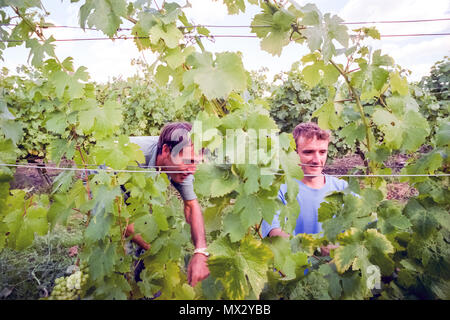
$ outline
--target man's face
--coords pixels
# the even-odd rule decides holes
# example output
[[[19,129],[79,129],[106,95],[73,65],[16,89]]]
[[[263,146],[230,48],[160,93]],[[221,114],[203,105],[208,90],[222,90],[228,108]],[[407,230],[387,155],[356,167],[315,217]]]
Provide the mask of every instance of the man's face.
[[[303,136],[297,137],[297,152],[300,158],[300,160],[304,174],[319,175],[321,174],[327,159],[327,155],[329,140],[320,140],[315,137],[308,139]]]
[[[175,148],[171,152],[167,146],[163,146],[162,154],[165,159],[164,163],[166,167],[165,170],[168,171],[177,171],[177,173],[168,173],[172,180],[177,183],[181,183],[189,174],[193,174],[196,170],[196,164],[200,162],[200,156],[194,152],[194,148],[192,144],[186,146],[178,152]]]

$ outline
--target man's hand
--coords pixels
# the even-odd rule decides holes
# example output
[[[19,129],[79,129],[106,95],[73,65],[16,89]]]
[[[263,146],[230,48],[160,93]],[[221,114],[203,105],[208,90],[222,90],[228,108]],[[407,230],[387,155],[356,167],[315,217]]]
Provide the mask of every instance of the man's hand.
[[[187,277],[188,275],[188,282],[193,288],[197,283],[197,282],[201,281],[208,277],[210,273],[208,268],[207,261],[208,258],[205,255],[197,253],[195,254],[194,254],[189,263],[188,268]]]
[[[330,244],[326,246],[322,246],[320,247],[321,255],[322,256],[328,256],[330,255],[330,251],[333,249],[335,249],[339,247],[339,245],[336,245]]]

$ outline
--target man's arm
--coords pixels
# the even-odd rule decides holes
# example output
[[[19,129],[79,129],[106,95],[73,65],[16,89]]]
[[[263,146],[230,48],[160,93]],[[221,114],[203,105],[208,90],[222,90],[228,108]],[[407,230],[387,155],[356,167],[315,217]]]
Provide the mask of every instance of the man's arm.
[[[186,220],[191,226],[191,237],[195,248],[206,248],[206,241],[203,217],[200,206],[197,199],[192,200],[184,200],[184,212]]]
[[[289,234],[285,233],[281,228],[275,228],[271,230],[268,235],[270,236],[268,237],[280,236],[285,238],[289,238]]]
[[[141,235],[135,235],[132,237],[132,241],[136,243],[147,251],[150,247],[150,245],[143,239]],[[129,236],[134,234],[134,224],[131,224],[127,226],[125,233],[125,237],[129,237]]]
[[[263,237],[270,237],[279,236],[287,238],[289,238],[289,234],[285,233],[281,228],[279,220],[280,211],[277,211],[274,216],[272,222],[266,222],[264,219],[261,228]],[[285,185],[281,185],[278,194],[278,198],[285,206],[287,203],[284,196],[287,191],[287,186]]]
[[[207,247],[205,234],[204,221],[200,206],[197,199],[191,200],[184,200],[184,210],[186,221],[191,225],[191,238],[195,248],[205,248]],[[193,287],[200,281],[204,280],[209,274],[209,270],[207,264],[207,256],[201,253],[197,253],[193,255],[188,267],[188,281]]]

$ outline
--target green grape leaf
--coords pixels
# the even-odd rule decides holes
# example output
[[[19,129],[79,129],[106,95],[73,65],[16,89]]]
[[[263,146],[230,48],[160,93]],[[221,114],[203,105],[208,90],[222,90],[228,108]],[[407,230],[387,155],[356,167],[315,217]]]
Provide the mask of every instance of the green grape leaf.
[[[20,141],[23,136],[23,130],[24,128],[22,123],[13,120],[9,120],[0,118],[0,132],[1,134],[2,132],[6,139],[11,139],[14,144],[16,144]]]
[[[50,142],[48,149],[52,161],[59,165],[61,161],[61,159],[65,156],[66,159],[72,159],[74,155],[75,151],[75,146],[76,142],[73,140],[69,141],[62,139],[55,139]]]
[[[88,226],[85,232],[85,238],[92,242],[100,240],[107,236],[114,221],[114,217],[113,217],[115,198],[121,196],[121,191],[120,187],[115,187],[109,191],[108,186],[102,185],[97,189],[93,189],[93,200],[90,201],[88,208],[91,209],[91,218]]]
[[[450,137],[450,124],[449,122],[445,122],[441,124],[436,132],[435,138],[436,140],[436,145],[442,147],[447,146],[449,145]]]
[[[6,225],[6,235],[5,239],[8,247],[17,250],[23,250],[31,246],[35,237],[35,233],[42,236],[46,234],[48,230],[47,209],[41,205],[39,200],[35,201],[32,196],[30,199],[24,199],[25,195],[25,191],[16,191],[10,190],[11,195],[6,200],[6,207],[8,210],[1,221]]]
[[[367,259],[367,249],[361,244],[354,243],[343,246],[339,246],[335,251],[334,254],[334,259],[337,269],[339,273],[343,273],[350,268],[354,264],[358,264],[357,259]]]
[[[390,56],[386,55],[381,55],[381,50],[375,50],[372,56],[372,64],[377,67],[382,66],[392,66],[394,65],[394,61]]]
[[[113,272],[114,263],[116,259],[116,245],[107,241],[106,244],[102,243],[92,248],[92,252],[89,256],[89,274],[90,278],[95,281],[99,280],[103,280],[105,276],[109,275]]]
[[[163,207],[157,206],[153,206],[152,209],[152,215],[157,225],[159,230],[164,231],[165,231],[169,230],[169,226],[165,212],[165,210]]]
[[[363,189],[358,197],[352,194],[332,193],[324,198],[326,202],[322,203],[318,211],[319,217],[319,221],[322,222],[322,226],[324,233],[328,240],[334,241],[341,232],[350,228],[351,227],[363,229],[371,222],[375,219],[372,215],[372,212],[375,212],[380,202],[383,198],[382,194],[379,190],[367,189]]]
[[[279,10],[269,3],[263,3],[261,6],[263,10],[263,13],[255,15],[251,24],[252,27],[251,32],[256,34],[262,40],[260,45],[262,50],[269,52],[270,54],[280,56],[283,48],[290,43],[291,25],[295,19],[294,15],[290,12],[283,9]]]
[[[95,136],[99,138],[103,138],[115,132],[115,131],[122,122],[122,114],[120,105],[116,102],[109,100],[104,103],[103,107],[93,106],[79,113],[79,128],[83,130],[87,134],[93,132]]]
[[[327,31],[327,35],[330,40],[333,39],[337,40],[342,46],[346,48],[348,47],[349,37],[347,30],[347,27],[342,23],[345,21],[336,15],[332,16],[328,13],[324,15],[325,27]]]
[[[221,229],[223,216],[222,215],[225,208],[229,206],[230,200],[227,196],[222,198],[215,198],[210,201],[215,205],[205,208],[203,215],[204,217],[205,229],[207,233]]]
[[[292,233],[296,226],[296,222],[298,218],[300,210],[300,206],[296,198],[287,198],[287,204],[281,207],[279,219],[282,229],[289,234]],[[296,196],[298,192],[298,187],[299,189],[298,183],[290,179],[293,183],[287,183],[288,190],[294,190]]]
[[[238,214],[233,213],[229,213],[224,217],[223,222],[223,230],[224,234],[228,234],[229,235],[232,242],[236,242],[241,240],[245,235],[248,229],[243,227],[241,220],[241,216]]]
[[[377,27],[372,27],[368,28],[366,27],[361,29],[365,32],[365,36],[366,35],[373,38],[374,39],[380,40],[381,38],[381,36],[379,32],[376,28]]]
[[[193,80],[208,99],[221,98],[225,98],[233,91],[241,91],[245,89],[247,84],[247,77],[240,56],[234,53],[228,52],[220,53],[216,54],[216,60],[213,61],[212,53],[207,52],[203,53],[194,53],[187,57],[186,62],[193,67],[190,71],[186,72],[186,76],[190,74]]]
[[[192,287],[186,283],[176,287],[174,292],[176,301],[177,300],[194,300],[196,293],[193,287]]]
[[[389,234],[397,231],[398,230],[407,230],[412,225],[409,220],[406,216],[402,215],[401,208],[396,205],[391,201],[383,201],[380,206],[377,212],[378,221],[377,222],[377,226],[383,234]]]
[[[354,145],[356,141],[362,141],[365,139],[366,135],[365,128],[363,124],[358,124],[357,122],[353,122],[343,127],[345,128],[343,128],[340,132],[340,136],[344,137],[346,143],[350,145]]]
[[[303,67],[302,74],[306,83],[307,83],[310,88],[312,88],[319,84],[319,83],[321,79],[320,70],[321,70],[321,66],[319,63],[317,63]]]
[[[242,226],[246,229],[255,224],[259,224],[263,217],[266,221],[272,221],[275,213],[278,208],[277,202],[273,199],[260,196],[256,194],[251,195],[239,195],[236,201],[235,206],[235,210],[236,214],[240,214]]]
[[[62,171],[53,181],[52,195],[53,193],[59,192],[63,193],[68,191],[73,182],[73,178],[75,177],[75,171]]]
[[[171,69],[175,69],[184,63],[186,58],[179,47],[175,47],[174,49],[168,49],[168,51],[164,58],[168,65]]]
[[[303,31],[303,34],[306,36],[309,49],[313,52],[321,48],[323,42],[322,33],[322,29],[319,27],[312,27]]]
[[[382,68],[377,67],[373,67],[372,70],[372,77],[373,83],[375,90],[379,91],[383,88],[389,77],[389,72],[386,70]]]
[[[208,265],[212,276],[222,282],[226,295],[230,299],[243,299],[249,294],[251,289],[258,298],[267,279],[268,263],[273,256],[271,250],[261,242],[250,237],[244,238],[241,242],[231,243],[227,237],[218,239],[208,246],[211,256],[208,261]],[[247,284],[247,278],[250,285]]]
[[[331,64],[329,64],[322,68],[324,75],[322,81],[323,85],[328,86],[334,85],[337,81],[340,75],[340,72]]]
[[[224,0],[223,3],[227,6],[228,12],[229,15],[233,15],[238,14],[241,12],[244,13],[246,8],[244,0]],[[248,2],[255,4],[254,0],[252,2],[252,0]]]
[[[439,223],[436,218],[436,211],[429,208],[419,201],[415,199],[411,199],[407,204],[404,209],[405,215],[411,220],[413,230],[416,231],[419,236],[423,238],[427,238],[436,232],[436,227],[438,227]]]
[[[305,25],[311,26],[320,25],[323,17],[322,14],[315,4],[309,3],[304,6],[300,8],[299,9],[303,12],[304,16],[302,20],[302,24]]]
[[[445,204],[448,198],[449,194],[450,191],[446,187],[442,185],[438,182],[430,179],[428,179],[418,184],[417,183],[415,187],[418,189],[420,194],[423,195],[427,194],[428,195],[436,202],[440,204]]]
[[[434,150],[424,155],[420,158],[411,164],[409,164],[402,169],[401,172],[403,174],[432,174],[442,166],[443,160],[443,156],[438,150]],[[426,177],[418,177],[413,179],[415,181],[421,181],[426,180]]]
[[[101,141],[97,143],[98,148],[92,153],[98,164],[104,164],[108,167],[115,169],[126,169],[127,165],[135,165],[136,161],[139,163],[145,163],[145,158],[139,146],[135,144],[129,142],[128,136],[120,136],[118,140],[113,141],[109,140]],[[144,178],[142,174],[140,177]]]
[[[84,90],[85,85],[78,81],[86,81],[90,78],[85,67],[81,66],[77,70],[73,75],[68,75],[65,71],[59,70],[52,74],[48,79],[54,84],[57,97],[61,99],[66,91],[71,100],[72,99],[81,98],[85,97]]]
[[[156,45],[161,38],[168,48],[172,49],[177,47],[180,41],[183,37],[182,32],[177,28],[175,22],[164,26],[158,24],[158,25],[153,26],[150,30],[151,42]]]
[[[390,75],[390,81],[392,92],[394,93],[396,92],[402,96],[404,96],[408,95],[409,91],[408,83],[406,78],[401,78],[401,77],[398,72],[391,72]]]
[[[377,249],[379,253],[380,252],[384,254],[394,253],[394,248],[391,243],[386,237],[384,234],[380,233],[375,229],[369,229],[365,231],[365,239],[364,243],[365,247],[369,249],[370,250]]]
[[[416,151],[424,142],[429,133],[429,126],[425,118],[420,113],[410,110],[400,117],[385,110],[378,107],[373,114],[373,122],[378,125],[380,129],[384,134],[384,139],[387,146],[396,149],[403,149],[409,151]]]
[[[245,167],[244,177],[245,181],[244,186],[244,190],[245,194],[249,195],[253,193],[256,193],[259,189],[259,182],[258,182],[260,175],[260,168],[255,165],[250,164],[246,165],[238,166],[240,167]]]
[[[292,290],[289,295],[289,300],[330,300],[331,298],[328,292],[329,283],[322,275],[315,271],[311,271],[313,272],[308,273],[307,277],[302,278],[297,282]]]
[[[153,214],[148,214],[143,216],[136,219],[135,223],[135,232],[136,234],[140,234],[144,240],[148,243],[150,243],[157,238],[159,231],[160,231],[158,223]]]
[[[344,125],[343,119],[336,114],[334,102],[332,101],[328,101],[313,113],[312,117],[318,117],[318,126],[325,130],[330,129],[335,130]]]
[[[273,130],[279,131],[278,127],[276,123],[270,116],[258,113],[255,112],[250,114],[247,119],[246,128],[249,129],[253,129],[261,135],[260,130],[265,129],[268,131]]]
[[[289,44],[290,41],[289,36],[289,32],[284,32],[280,30],[274,30],[269,33],[269,35],[262,40],[260,45],[262,50],[266,51],[270,53],[274,56],[280,56],[282,52],[283,47],[284,47]]]
[[[66,225],[69,218],[73,211],[74,203],[70,196],[66,194],[55,194],[53,197],[53,201],[49,209],[47,214],[47,218],[52,228],[58,223],[61,223],[62,225]]]
[[[169,67],[163,65],[159,65],[156,70],[155,79],[158,85],[163,86],[167,85],[169,78],[171,72]]]
[[[54,45],[51,43],[55,41],[52,35],[51,37],[45,40],[42,44],[36,39],[30,39],[26,40],[26,47],[30,49],[29,60],[33,56],[32,61],[31,59],[31,64],[36,67],[40,67],[43,65],[44,59],[45,54],[55,58]]]
[[[130,291],[131,291],[131,287],[127,280],[123,275],[119,274],[112,274],[96,285],[96,289],[95,293],[96,299],[107,300],[126,300]]]
[[[233,174],[228,170],[224,170],[213,164],[205,164],[198,165],[195,175],[195,179],[194,186],[195,192],[201,195],[211,197],[220,197],[225,195],[233,191],[238,187],[239,183],[239,179]]]
[[[80,26],[85,29],[86,21],[89,27],[94,27],[100,30],[110,37],[113,37],[116,33],[121,24],[121,17],[127,17],[127,2],[124,0],[87,0],[80,9]]]
[[[171,23],[176,22],[179,17],[183,14],[183,12],[179,4],[175,3],[165,3],[164,6],[164,14],[160,18],[163,23],[167,24]]]
[[[16,161],[16,154],[17,150],[16,147],[11,139],[9,139],[5,140],[4,138],[0,138],[0,161],[1,163],[10,164],[14,164]],[[14,174],[14,173],[10,168],[6,167],[2,167],[1,169],[0,167],[0,182],[7,181],[8,181],[13,178]]]
[[[140,51],[151,48],[151,41],[149,37],[148,30],[145,30],[142,26],[142,22],[140,19],[133,27],[131,31],[131,32],[134,37],[134,42],[139,51]]]
[[[46,129],[50,131],[55,133],[60,134],[64,133],[67,126],[66,116],[65,113],[61,112],[57,112],[50,115],[49,115],[45,123],[45,125]]]
[[[264,243],[271,249],[274,256],[274,267],[285,274],[284,281],[295,279],[296,277],[296,269],[303,267],[308,266],[308,257],[305,253],[301,252],[292,252],[290,244],[288,239],[280,237],[272,237],[264,240]]]

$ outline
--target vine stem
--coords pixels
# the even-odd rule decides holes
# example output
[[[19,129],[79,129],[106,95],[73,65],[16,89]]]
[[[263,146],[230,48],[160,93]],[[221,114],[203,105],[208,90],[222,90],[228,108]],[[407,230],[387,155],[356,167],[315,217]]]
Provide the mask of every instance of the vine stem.
[[[370,127],[367,119],[364,113],[364,111],[359,97],[357,93],[355,88],[351,85],[350,81],[346,73],[332,60],[330,60],[330,62],[338,71],[344,78],[346,83],[350,90],[356,103],[358,108],[365,127],[366,134],[367,148],[367,149],[370,153],[372,149],[370,139]],[[367,169],[370,170],[370,168]]]
[[[27,213],[27,209],[31,207],[33,204],[33,200],[32,202],[34,195],[33,193],[29,199],[29,204],[27,207],[26,200],[24,202],[24,212],[22,216],[23,217],[25,217]]]
[[[261,222],[257,225],[255,225],[255,230],[259,236],[262,241],[263,239],[262,234],[260,232],[261,224],[262,226],[263,219],[261,219]],[[276,269],[283,278],[287,276],[280,270]]]
[[[82,153],[80,146],[79,145],[75,148],[77,149],[79,153],[84,166],[84,179],[86,191],[88,195],[88,199],[91,200],[92,200],[91,190],[90,189],[89,182],[88,178],[87,165]],[[90,220],[90,209],[87,213],[88,217],[87,216],[86,226],[85,224],[86,228],[89,224]]]
[[[121,219],[121,211],[120,198],[118,197],[116,197],[115,201],[117,205],[118,209],[118,215],[119,225],[121,236],[121,242],[124,254],[125,256],[126,254],[124,239],[124,233],[125,231],[122,226]]]
[[[259,236],[261,240],[263,239],[262,235],[260,231],[261,226],[263,221],[263,219],[261,219],[260,223],[256,225],[255,226],[255,230]]]

